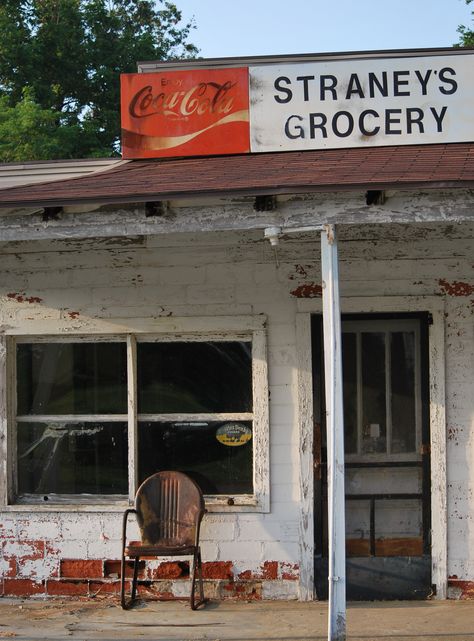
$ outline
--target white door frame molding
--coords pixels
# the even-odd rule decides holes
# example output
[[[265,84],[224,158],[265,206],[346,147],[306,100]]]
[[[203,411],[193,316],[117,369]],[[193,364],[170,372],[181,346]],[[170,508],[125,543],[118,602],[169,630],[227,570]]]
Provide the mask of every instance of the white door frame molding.
[[[443,297],[427,296],[379,296],[373,297],[341,297],[341,313],[381,313],[430,312],[433,321],[429,328],[429,359],[431,474],[431,530],[432,582],[436,587],[435,599],[447,599],[447,496],[446,463],[445,352],[445,303]],[[313,510],[313,414],[311,352],[311,314],[322,313],[321,299],[299,299],[297,303],[296,327],[298,382],[298,417],[300,464],[301,523],[300,566],[300,600],[306,601],[314,598],[314,572],[313,567],[314,545]]]

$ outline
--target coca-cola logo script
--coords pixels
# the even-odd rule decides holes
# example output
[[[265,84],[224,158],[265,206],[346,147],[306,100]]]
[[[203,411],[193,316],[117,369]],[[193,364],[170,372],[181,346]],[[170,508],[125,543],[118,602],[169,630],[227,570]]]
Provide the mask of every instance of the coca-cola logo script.
[[[156,115],[172,118],[188,117],[194,114],[201,115],[208,113],[227,114],[232,111],[234,100],[229,91],[237,84],[227,81],[221,84],[210,82],[202,82],[192,87],[188,91],[176,90],[168,93],[164,91],[155,94],[151,85],[144,86],[133,96],[129,106],[129,112],[132,117],[139,118],[144,118]]]

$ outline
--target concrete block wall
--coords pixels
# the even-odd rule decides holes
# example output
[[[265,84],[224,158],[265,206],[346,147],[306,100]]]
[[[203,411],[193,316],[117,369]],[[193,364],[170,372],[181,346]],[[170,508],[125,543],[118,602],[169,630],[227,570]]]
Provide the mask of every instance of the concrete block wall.
[[[71,331],[80,332],[83,319],[264,314],[268,317],[268,352],[270,395],[270,459],[271,509],[269,513],[212,513],[205,517],[202,540],[206,592],[215,598],[294,599],[299,595],[300,529],[299,444],[296,417],[296,350],[295,317],[298,299],[321,297],[318,238],[287,241],[279,248],[277,258],[260,233],[219,233],[191,236],[186,234],[150,238],[14,243],[0,246],[0,326],[61,319],[70,324]],[[411,226],[397,225],[340,228],[341,296],[437,295],[446,299],[447,379],[448,459],[449,565],[451,597],[469,597],[474,585],[474,497],[472,378],[474,283],[471,267],[474,226],[465,224],[454,229],[436,225]],[[50,506],[46,512],[32,506],[28,513],[12,510],[0,511],[0,594],[82,596],[118,592],[121,511],[55,511]],[[142,592],[174,598],[188,594],[188,562],[145,562],[141,568]]]

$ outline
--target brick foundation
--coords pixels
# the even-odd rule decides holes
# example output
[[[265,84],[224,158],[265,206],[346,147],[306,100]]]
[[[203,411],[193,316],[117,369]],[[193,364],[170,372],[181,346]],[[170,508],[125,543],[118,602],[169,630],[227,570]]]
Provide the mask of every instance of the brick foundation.
[[[11,578],[15,567],[14,560],[10,560],[6,574],[0,584],[0,594],[4,596],[32,597],[37,596],[89,598],[99,595],[104,596],[117,596],[120,592],[120,560],[103,560],[61,559],[59,563],[59,576],[35,581],[31,578]],[[272,584],[277,585],[297,580],[299,573],[297,565],[274,561],[265,561],[259,568],[237,572],[232,562],[203,562],[203,574],[206,596],[215,599],[259,600],[264,598],[264,587]],[[188,597],[190,586],[190,570],[188,561],[168,562],[154,562],[140,561],[138,595],[144,598],[167,600],[183,599]],[[126,566],[127,589],[130,588],[130,578],[132,574],[133,564],[129,562]],[[272,590],[267,589],[267,593],[271,594]],[[288,598],[295,598],[293,594]]]
[[[456,577],[449,577],[448,582],[448,598],[462,600],[470,600],[474,599],[474,581],[461,580]]]

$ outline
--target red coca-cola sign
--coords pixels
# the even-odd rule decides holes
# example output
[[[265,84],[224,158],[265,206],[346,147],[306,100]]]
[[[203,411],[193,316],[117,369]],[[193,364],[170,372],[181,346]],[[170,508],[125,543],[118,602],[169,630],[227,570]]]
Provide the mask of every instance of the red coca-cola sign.
[[[124,158],[141,158],[245,153],[249,152],[249,97],[247,68],[228,68],[222,69],[176,71],[159,73],[125,74],[121,75],[122,109],[122,154]]]

